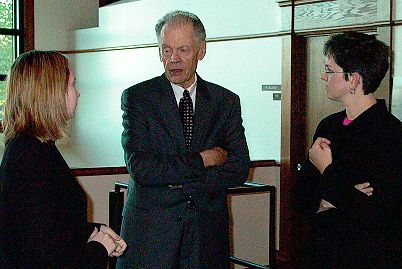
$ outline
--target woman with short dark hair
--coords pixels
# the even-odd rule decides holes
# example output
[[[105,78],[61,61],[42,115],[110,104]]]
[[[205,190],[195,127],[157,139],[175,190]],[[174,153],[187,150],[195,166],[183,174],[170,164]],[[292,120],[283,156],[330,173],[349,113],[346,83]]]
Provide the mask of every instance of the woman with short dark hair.
[[[348,32],[330,37],[323,48],[326,59],[325,70],[320,77],[324,81],[328,98],[342,103],[346,110],[328,116],[319,123],[309,153],[309,162],[303,167],[299,187],[297,191],[298,209],[307,217],[311,224],[305,250],[306,268],[396,268],[401,265],[401,234],[402,170],[402,123],[387,110],[384,100],[378,100],[373,94],[378,88],[388,69],[389,48],[372,35],[354,32]]]

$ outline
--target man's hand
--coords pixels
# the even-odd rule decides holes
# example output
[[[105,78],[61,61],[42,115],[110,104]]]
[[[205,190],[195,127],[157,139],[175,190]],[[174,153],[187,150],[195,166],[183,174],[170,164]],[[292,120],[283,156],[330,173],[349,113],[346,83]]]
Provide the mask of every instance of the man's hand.
[[[330,147],[329,146],[331,142],[328,139],[319,137],[317,139],[311,147],[309,151],[309,158],[310,160],[313,164],[320,172],[322,174],[327,166],[332,163],[332,152]]]
[[[226,162],[227,158],[227,151],[219,147],[214,147],[214,148],[200,152],[200,154],[203,160],[204,166],[205,167],[216,166],[221,165]]]

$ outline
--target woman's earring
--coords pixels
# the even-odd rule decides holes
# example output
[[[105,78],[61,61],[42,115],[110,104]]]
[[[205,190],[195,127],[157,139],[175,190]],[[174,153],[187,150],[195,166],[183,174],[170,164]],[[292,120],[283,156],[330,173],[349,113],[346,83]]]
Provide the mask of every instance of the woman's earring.
[[[356,93],[356,89],[350,89],[350,94],[355,94]]]

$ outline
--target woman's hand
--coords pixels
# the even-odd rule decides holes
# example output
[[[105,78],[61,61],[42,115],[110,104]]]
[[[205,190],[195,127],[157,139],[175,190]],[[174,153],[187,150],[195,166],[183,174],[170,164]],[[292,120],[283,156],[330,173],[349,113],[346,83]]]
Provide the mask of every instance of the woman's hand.
[[[322,199],[320,203],[320,204],[318,212],[326,211],[327,210],[331,208],[336,208],[336,207],[327,201],[323,199]]]
[[[92,241],[96,241],[100,243],[106,248],[109,257],[110,256],[115,252],[116,246],[115,242],[111,236],[101,231],[97,231],[99,230],[95,227],[94,230],[90,236],[88,240],[88,242]]]
[[[354,187],[358,190],[362,192],[368,196],[371,196],[373,193],[373,189],[374,188],[370,187],[370,183],[368,182],[364,183],[363,183],[355,185]]]
[[[309,159],[313,164],[320,172],[322,174],[328,165],[332,163],[332,152],[330,147],[329,146],[331,143],[328,139],[320,137],[319,136],[311,147],[309,151]]]
[[[101,225],[100,230],[102,232],[109,235],[113,240],[116,246],[116,247],[113,252],[109,256],[117,257],[118,256],[122,255],[127,246],[126,242],[115,232],[109,227],[104,225]]]
[[[119,256],[123,253],[127,246],[126,242],[122,239],[110,228],[104,225],[102,225],[99,231],[95,226],[94,230],[90,236],[88,240],[88,242],[92,241],[96,241],[100,243],[106,248],[109,257],[115,257]]]

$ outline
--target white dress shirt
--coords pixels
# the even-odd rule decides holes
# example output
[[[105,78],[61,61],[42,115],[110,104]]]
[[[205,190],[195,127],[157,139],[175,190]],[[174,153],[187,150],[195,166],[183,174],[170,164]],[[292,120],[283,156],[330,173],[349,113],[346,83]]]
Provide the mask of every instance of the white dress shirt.
[[[183,95],[185,89],[178,85],[174,84],[170,82],[174,92],[177,103],[177,106],[179,106],[180,99],[184,96]],[[197,76],[195,76],[195,80],[193,84],[189,87],[186,89],[189,91],[191,99],[192,99],[193,107],[193,114],[195,111],[195,106],[196,92],[197,80]]]

